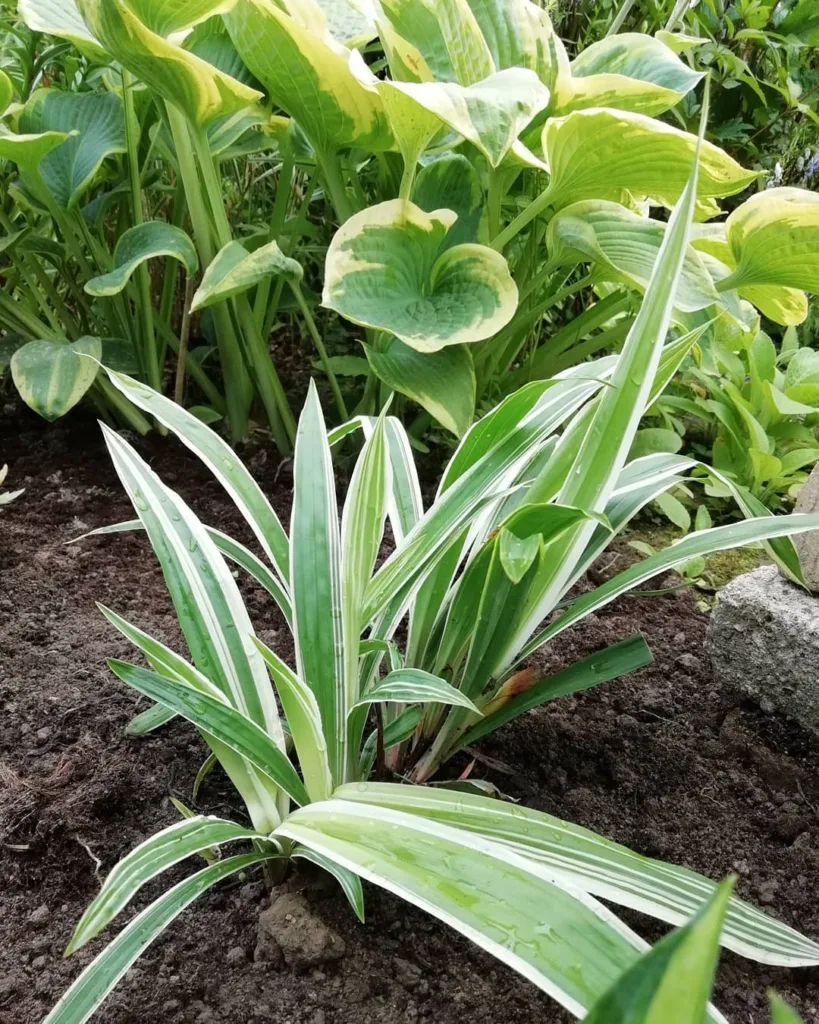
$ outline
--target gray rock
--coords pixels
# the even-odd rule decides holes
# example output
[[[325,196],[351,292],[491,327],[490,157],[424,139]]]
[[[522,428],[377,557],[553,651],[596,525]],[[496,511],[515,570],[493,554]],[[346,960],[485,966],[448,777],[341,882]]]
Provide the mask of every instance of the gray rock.
[[[793,540],[798,552],[803,574],[808,587],[815,593],[819,591],[819,530],[793,536]],[[795,505],[795,512],[810,513],[819,511],[819,464],[817,464],[800,490]]]
[[[776,710],[792,718],[819,735],[819,597],[812,596],[782,577],[776,567],[765,566],[736,578],[724,588],[710,621],[706,643],[716,681],[727,688],[740,691],[756,701],[766,712]]]
[[[342,938],[318,916],[308,902],[300,894],[285,892],[273,899],[270,907],[261,914],[259,920],[259,942],[256,947],[255,960],[274,959],[269,955],[273,946],[277,946],[287,965],[297,970],[305,970],[342,958],[346,953],[346,946]]]
[[[41,927],[49,921],[51,915],[49,907],[45,904],[41,904],[28,916],[28,922],[36,927]]]

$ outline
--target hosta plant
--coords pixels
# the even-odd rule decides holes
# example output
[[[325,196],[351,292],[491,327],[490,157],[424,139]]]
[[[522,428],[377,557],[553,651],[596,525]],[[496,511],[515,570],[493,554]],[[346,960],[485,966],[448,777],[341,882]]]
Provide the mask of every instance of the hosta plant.
[[[111,457],[160,562],[191,656],[191,662],[109,608],[103,613],[143,654],[149,667],[112,660],[117,677],[156,703],[132,728],[144,732],[176,713],[194,724],[248,807],[249,825],[198,815],[169,826],[136,848],[112,872],[77,927],[68,949],[79,949],[111,922],[147,881],[190,854],[238,841],[253,845],[186,878],[138,914],[77,979],[48,1018],[49,1024],[84,1021],[148,943],[198,894],[232,873],[265,861],[314,860],[337,878],[358,916],[363,916],[362,878],[396,893],[464,933],[580,1016],[635,962],[646,944],[598,898],[680,924],[714,893],[714,884],[692,872],[648,859],[567,822],[482,794],[406,783],[427,778],[462,746],[537,704],[593,685],[645,664],[650,655],[641,636],[631,637],[547,678],[525,660],[553,636],[631,587],[690,556],[756,540],[772,540],[780,559],[798,573],[788,535],[819,526],[819,515],[763,516],[694,534],[577,598],[570,587],[633,513],[691,466],[677,457],[628,458],[640,417],[692,341],[664,343],[697,194],[694,172],[667,232],[642,308],[620,355],[517,391],[469,430],[446,471],[438,494],[425,511],[406,434],[389,415],[353,421],[328,435],[313,387],[298,424],[289,534],[238,458],[213,431],[148,386],[111,371],[112,386],[182,439],[211,469],[251,527],[264,557],[202,522],[119,435],[104,428]],[[819,945],[733,898],[726,909],[723,944],[765,963],[819,964]],[[291,665],[258,639],[225,557],[248,571],[271,593],[292,633],[296,657]],[[332,444],[357,432],[365,437],[339,514],[333,473]],[[392,528],[394,551],[377,565],[387,518]]]
[[[661,117],[692,104],[703,73],[692,69],[671,35],[619,32],[595,40],[571,60],[545,11],[531,0],[385,0],[365,4],[314,0],[202,0],[169,8],[159,0],[20,0],[20,13],[32,29],[63,38],[82,55],[75,81],[21,95],[22,110],[11,107],[0,153],[18,169],[7,246],[14,290],[0,302],[0,326],[37,344],[20,362],[16,379],[35,372],[53,382],[72,364],[67,346],[94,337],[129,341],[137,376],[159,391],[168,347],[236,439],[247,433],[254,395],[281,448],[290,448],[296,426],[268,347],[271,326],[286,303],[320,359],[342,422],[349,409],[377,415],[393,390],[418,403],[450,432],[461,437],[481,410],[530,380],[543,380],[583,359],[620,346],[632,322],[663,237],[666,213],[684,189],[697,138]],[[805,293],[818,285],[801,258],[817,259],[819,232],[804,210],[798,239],[791,236],[797,210],[770,203],[765,224],[734,233],[722,256],[689,248],[674,318],[680,332],[725,321],[744,326],[756,308],[788,325],[805,315]],[[721,212],[719,202],[756,184],[760,178],[711,142],[701,148],[696,217],[709,222]],[[174,321],[179,263],[190,286],[202,272],[206,291],[182,305],[204,311],[222,370],[221,391],[199,359],[186,359],[183,325]],[[349,325],[346,344],[362,342],[368,366],[364,391],[343,394],[322,328],[339,314]],[[747,253],[761,247],[764,232],[777,234],[782,256],[773,279],[758,265],[749,279]],[[102,377],[70,387],[60,409],[88,388],[94,400],[131,409]],[[153,308],[150,264],[166,267],[158,315]],[[583,313],[564,323],[570,302],[580,303]],[[131,412],[131,426],[148,427]]]

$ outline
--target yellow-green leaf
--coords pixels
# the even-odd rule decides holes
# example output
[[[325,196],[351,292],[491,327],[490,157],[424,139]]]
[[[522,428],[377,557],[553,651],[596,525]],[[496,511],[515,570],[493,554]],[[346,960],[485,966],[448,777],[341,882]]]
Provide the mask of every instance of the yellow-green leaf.
[[[283,254],[274,240],[249,253],[240,242],[234,240],[225,245],[206,269],[201,283],[193,297],[191,311],[201,309],[245,291],[270,276],[281,274],[287,279],[298,281],[304,275],[299,263]]]
[[[79,0],[80,11],[93,34],[119,62],[164,99],[174,104],[195,124],[203,125],[217,117],[224,117],[249,106],[260,98],[260,93],[225,74],[210,64],[152,31],[136,16],[123,0]]]
[[[12,378],[22,398],[31,408],[45,419],[52,421],[68,412],[82,397],[94,381],[98,370],[102,348],[99,338],[83,337],[73,344],[56,340],[35,340],[16,350],[11,360]]]
[[[8,76],[4,72],[0,70],[0,116],[4,113],[13,99],[14,95],[14,89],[11,81]]]
[[[52,131],[34,134],[15,134],[8,131],[4,126],[0,125],[0,158],[14,162],[22,172],[32,174],[36,173],[42,160],[69,137],[68,133]]]
[[[31,30],[67,40],[79,50],[91,59],[100,62],[107,62],[109,58],[106,52],[92,34],[86,24],[75,0],[18,0],[18,13]]]
[[[393,333],[413,349],[429,353],[450,345],[480,341],[493,335],[512,319],[519,294],[501,254],[479,244],[465,243],[440,251],[441,245],[457,216],[452,211],[438,210],[428,214],[409,201],[393,200],[369,208],[349,219],[335,235],[327,254],[323,304],[354,322]]]

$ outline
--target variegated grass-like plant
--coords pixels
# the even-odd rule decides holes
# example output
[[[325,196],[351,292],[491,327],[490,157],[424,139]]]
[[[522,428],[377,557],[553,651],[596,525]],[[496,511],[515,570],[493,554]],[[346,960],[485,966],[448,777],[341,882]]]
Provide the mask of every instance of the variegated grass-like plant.
[[[144,655],[150,668],[112,660],[118,678],[158,703],[139,724],[147,729],[176,713],[194,723],[246,803],[251,826],[198,815],[166,828],[136,848],[111,873],[77,927],[68,951],[82,947],[117,916],[146,882],[191,854],[241,840],[253,849],[210,864],[172,888],[135,917],[79,977],[47,1018],[48,1024],[75,1024],[86,1019],[150,941],[200,893],[231,873],[268,860],[309,859],[335,875],[359,917],[363,916],[362,878],[394,892],[455,928],[523,974],[577,1015],[583,1015],[636,960],[646,944],[598,898],[680,924],[712,897],[716,884],[686,869],[651,860],[570,823],[482,794],[405,784],[426,779],[455,751],[529,708],[644,665],[650,656],[642,637],[632,637],[545,679],[522,666],[528,656],[567,627],[649,577],[693,556],[753,541],[770,541],[780,562],[798,575],[788,535],[819,527],[819,515],[759,516],[692,535],[573,600],[568,593],[590,563],[643,505],[688,470],[691,461],[663,454],[628,460],[640,418],[692,342],[691,335],[664,345],[696,197],[696,165],[665,236],[645,301],[620,354],[517,391],[472,428],[451,460],[433,504],[425,511],[406,435],[397,419],[357,420],[327,435],[315,387],[311,389],[296,435],[293,504],[289,534],[234,452],[204,424],[149,388],[111,371],[111,384],[174,433],[208,465],[251,526],[265,558],[198,520],[120,435],[105,429],[110,454],[163,569],[192,663],[107,608],[103,613]],[[819,945],[733,897],[726,905],[722,944],[763,963],[819,964]],[[292,630],[297,655],[292,666],[258,640],[225,556],[245,569],[270,591]],[[339,517],[332,465],[332,443],[359,429],[365,437]],[[396,546],[384,563],[375,567],[388,518]],[[375,762],[400,782],[368,781]],[[410,626],[403,646],[396,630],[407,619]],[[725,1019],[710,1007],[708,1021]]]

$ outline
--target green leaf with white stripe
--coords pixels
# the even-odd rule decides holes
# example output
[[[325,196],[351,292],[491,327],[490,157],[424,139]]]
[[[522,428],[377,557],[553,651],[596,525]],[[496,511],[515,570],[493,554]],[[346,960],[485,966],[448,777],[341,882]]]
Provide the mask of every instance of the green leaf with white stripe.
[[[112,56],[154,92],[184,112],[191,122],[201,126],[218,117],[224,117],[250,106],[261,97],[260,93],[225,74],[210,64],[150,29],[124,0],[78,0],[79,9],[90,30]]]
[[[365,922],[363,889],[360,879],[355,873],[337,863],[331,858],[306,846],[297,846],[292,853],[292,858],[308,861],[314,864],[333,875],[339,883],[353,910],[360,921]]]
[[[469,794],[451,794],[436,788],[380,783],[357,783],[339,788],[333,797],[422,816],[485,837],[514,853],[537,861],[556,878],[563,878],[571,885],[606,900],[634,909],[675,925],[682,924],[712,896],[718,884],[693,871],[642,856],[583,827],[520,805]],[[789,966],[808,965],[819,963],[819,945],[738,898],[730,900],[721,944],[742,955],[766,963]]]
[[[353,145],[370,150],[389,149],[391,137],[380,98],[360,83],[349,66],[349,52],[329,35],[322,15],[317,20],[314,4],[286,0],[277,6],[264,0],[238,0],[223,17],[234,44],[248,67],[269,92],[274,103],[293,117],[315,148],[324,153],[333,153],[339,148]]]
[[[647,288],[665,235],[666,225],[639,215],[618,204],[604,200],[586,200],[565,207],[550,222],[546,238],[549,260],[561,266],[589,261],[622,275],[642,290]],[[706,308],[719,301],[719,295],[707,270],[698,253],[689,246],[686,251],[675,299],[675,308],[689,312]]]
[[[251,252],[235,239],[224,246],[205,270],[202,280],[192,299],[191,312],[196,311],[225,300],[230,297],[244,292],[267,278],[280,275],[287,281],[300,281],[303,275],[302,267],[297,261],[285,256],[274,240]]]
[[[90,59],[97,62],[107,63],[109,59],[108,55],[91,33],[82,17],[75,0],[18,0],[18,14],[32,31],[67,40]]]
[[[641,114],[605,109],[589,109],[549,120],[543,129],[542,144],[552,174],[548,190],[549,202],[557,209],[583,199],[605,199],[621,202],[626,191],[671,207],[680,198],[687,184],[697,148],[696,136]],[[760,172],[745,170],[721,149],[704,140],[700,152],[696,194],[699,201],[732,195],[743,190],[757,178]]]
[[[27,101],[18,121],[20,131],[29,134],[57,131],[71,135],[65,143],[46,155],[40,163],[39,172],[48,191],[59,206],[69,209],[75,207],[94,180],[95,175],[106,157],[126,152],[123,100],[115,93],[81,93],[67,92],[54,88],[43,88],[35,91]]]
[[[212,816],[197,816],[177,822],[155,834],[135,848],[115,866],[106,878],[101,890],[85,911],[77,925],[65,952],[66,956],[81,948],[107,926],[124,908],[147,882],[187,857],[212,847],[238,840],[263,840],[267,837],[230,821]]]
[[[463,707],[479,715],[480,711],[468,697],[443,679],[420,669],[402,668],[391,672],[366,693],[356,706],[367,706],[372,703],[382,702],[413,703],[433,703]]]
[[[705,1018],[718,959],[720,934],[734,881],[729,879],[717,887],[710,900],[687,925],[663,938],[615,983],[585,1018],[586,1024],[664,1024],[673,1020],[675,1024],[701,1024]]]
[[[289,579],[289,541],[279,519],[265,495],[231,447],[213,430],[181,406],[138,381],[109,369],[108,374],[111,383],[136,406],[154,417],[172,432],[203,461],[226,491],[250,527],[284,584]]]
[[[96,378],[102,351],[100,339],[86,336],[73,343],[54,340],[34,340],[17,349],[12,356],[10,366],[12,377],[21,397],[31,408],[45,419],[52,421],[65,414],[78,403]]]
[[[293,505],[291,519],[290,573],[293,607],[293,629],[296,642],[297,672],[314,693],[321,715],[322,729],[327,742],[331,771],[335,782],[343,778],[346,765],[347,710],[339,522],[331,456],[317,391],[313,380],[299,422],[295,446]]]
[[[165,705],[240,755],[299,805],[308,804],[309,798],[302,782],[283,750],[264,730],[244,714],[229,705],[224,697],[212,695],[138,666],[110,658],[107,665],[123,682],[156,701]]]
[[[113,268],[110,272],[93,278],[84,285],[85,291],[94,296],[110,296],[118,294],[124,289],[133,274],[139,266],[149,260],[161,257],[170,257],[182,264],[188,277],[195,276],[199,265],[197,253],[192,241],[183,229],[163,221],[149,221],[127,229],[118,239],[113,253]]]
[[[428,214],[409,201],[391,200],[369,208],[350,218],[335,235],[327,253],[322,303],[353,322],[392,333],[409,346],[421,352],[434,352],[450,345],[476,342],[492,336],[510,321],[517,307],[518,293],[504,257],[487,247],[468,242],[438,252],[456,216],[447,209]]]
[[[586,47],[569,65],[570,76],[558,80],[557,112],[563,114],[590,107],[605,107],[631,111],[650,116],[661,114],[675,105],[698,84],[704,75],[692,69],[661,41],[643,33],[621,33],[604,38]]]
[[[107,996],[141,954],[181,912],[201,894],[223,879],[271,858],[272,854],[256,852],[232,857],[207,867],[179,883],[137,915],[116,938],[88,966],[65,993],[44,1020],[42,1024],[83,1024]]]
[[[268,647],[256,638],[255,642],[270,671],[276,686],[298,757],[306,788],[311,800],[327,799],[333,789],[333,782],[329,763],[326,739],[322,731],[321,714],[313,691]]]
[[[596,900],[567,886],[553,883],[547,872],[535,863],[484,837],[394,809],[335,798],[297,811],[277,831],[333,859],[372,882],[418,906],[455,929],[539,986],[575,1015],[581,1015],[637,957],[644,944]],[[453,803],[462,795],[450,792]]]
[[[460,438],[473,422],[476,397],[476,379],[471,352],[466,345],[450,345],[436,352],[420,352],[391,335],[375,345],[366,346],[367,359],[375,374],[390,387],[412,399],[428,412],[445,428]]]

